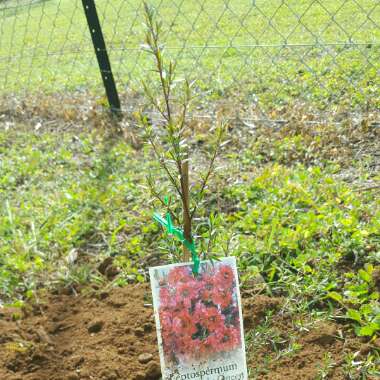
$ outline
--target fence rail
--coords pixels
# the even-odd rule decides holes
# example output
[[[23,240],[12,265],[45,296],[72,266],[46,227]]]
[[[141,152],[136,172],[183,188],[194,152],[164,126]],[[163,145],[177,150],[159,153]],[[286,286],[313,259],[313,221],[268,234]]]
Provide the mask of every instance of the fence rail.
[[[300,106],[326,113],[342,109],[354,112],[367,112],[380,110],[380,0],[150,0],[164,24],[166,54],[177,62],[178,75],[197,80],[197,89],[203,101],[219,99],[238,99],[243,108],[249,105],[260,109],[262,115],[270,118],[286,107]],[[0,94],[31,94],[41,90],[47,93],[65,92],[86,89],[100,94],[102,86],[81,0],[0,0]],[[152,63],[149,56],[140,46],[144,39],[143,16],[143,2],[139,0],[97,0],[96,3],[117,84],[122,94],[128,89],[140,91],[140,80],[151,74]]]

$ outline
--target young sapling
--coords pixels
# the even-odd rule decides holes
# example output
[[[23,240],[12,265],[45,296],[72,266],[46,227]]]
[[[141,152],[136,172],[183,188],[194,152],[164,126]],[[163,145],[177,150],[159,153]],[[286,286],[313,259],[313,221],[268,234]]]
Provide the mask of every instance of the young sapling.
[[[195,83],[185,79],[181,81],[176,79],[175,72],[176,66],[174,62],[166,59],[164,46],[161,42],[163,31],[162,22],[158,21],[153,7],[144,2],[146,32],[145,43],[142,49],[152,55],[159,84],[159,92],[158,96],[147,82],[143,80],[143,89],[151,107],[159,115],[160,121],[159,125],[155,125],[145,114],[139,113],[139,123],[143,127],[145,135],[162,170],[171,188],[176,196],[173,203],[162,194],[152,176],[148,176],[148,184],[153,197],[158,200],[170,216],[183,230],[183,236],[188,243],[193,244],[193,223],[200,204],[204,201],[208,183],[215,169],[215,162],[221,147],[224,134],[224,124],[216,127],[216,140],[212,147],[206,170],[195,179],[195,170],[190,171],[195,165],[190,166],[192,159],[190,138],[192,134],[191,119],[189,113],[193,99],[192,92]],[[183,260],[187,262],[190,256],[188,245],[184,244]],[[190,187],[190,174],[193,181]]]

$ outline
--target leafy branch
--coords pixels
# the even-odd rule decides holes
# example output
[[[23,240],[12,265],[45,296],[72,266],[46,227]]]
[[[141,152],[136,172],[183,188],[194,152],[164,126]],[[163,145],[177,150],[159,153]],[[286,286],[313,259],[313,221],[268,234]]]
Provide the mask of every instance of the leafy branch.
[[[154,9],[144,2],[146,35],[143,49],[153,56],[155,67],[154,72],[158,74],[159,84],[159,96],[156,95],[147,82],[143,82],[143,89],[152,108],[157,111],[163,119],[163,126],[159,130],[145,115],[139,114],[139,121],[145,132],[146,137],[160,166],[178,197],[182,207],[182,217],[176,214],[157,189],[152,177],[147,180],[152,194],[171,215],[175,221],[182,225],[186,240],[192,243],[192,224],[200,204],[204,198],[207,187],[215,167],[215,162],[221,148],[225,129],[223,124],[217,128],[217,139],[210,156],[210,160],[204,175],[200,176],[199,190],[194,194],[190,194],[189,175],[191,158],[190,153],[190,143],[187,138],[191,133],[189,122],[189,112],[193,98],[192,93],[193,82],[186,80],[182,81],[183,85],[180,96],[174,95],[178,81],[175,78],[176,65],[171,61],[166,62],[164,55],[164,47],[161,43],[162,33],[162,23],[157,20]],[[185,260],[189,253],[185,252]]]

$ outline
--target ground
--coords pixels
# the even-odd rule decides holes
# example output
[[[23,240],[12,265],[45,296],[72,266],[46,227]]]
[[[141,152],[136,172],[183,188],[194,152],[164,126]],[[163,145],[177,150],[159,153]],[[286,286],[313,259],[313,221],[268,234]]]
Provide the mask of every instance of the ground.
[[[121,379],[136,380],[154,380],[160,378],[160,373],[155,326],[149,286],[143,285],[130,285],[120,289],[87,289],[85,294],[70,293],[68,289],[62,290],[61,294],[51,295],[23,311],[11,309],[2,311],[0,315],[0,378],[6,380],[65,380],[88,379],[111,380]],[[324,320],[311,322],[306,315],[302,316],[304,325],[295,325],[293,318],[286,310],[283,299],[261,295],[254,296],[243,293],[245,332],[250,335],[248,348],[250,379],[347,379],[342,368],[350,364],[345,360],[348,354],[354,355],[357,361],[363,360],[379,340],[370,345],[353,336],[343,325]],[[277,341],[265,340],[257,330],[267,323],[266,316],[270,311],[277,314],[267,327],[276,329]],[[366,379],[376,379],[370,376]]]
[[[153,1],[163,22],[166,56],[177,59],[178,78],[194,79],[194,104],[187,125],[192,195],[199,189],[195,181],[207,173],[206,162],[215,139],[215,124],[225,122],[227,132],[210,182],[198,207],[194,225],[195,242],[203,258],[236,256],[243,298],[245,333],[250,379],[371,380],[379,376],[380,292],[380,169],[379,28],[380,4],[375,0],[347,1],[211,1]],[[144,36],[142,1],[101,0],[97,3],[123,107],[124,119],[109,117],[99,75],[80,1],[0,0],[0,236],[0,380],[156,379],[160,377],[150,295],[148,267],[180,261],[182,248],[165,235],[152,217],[154,211],[165,213],[165,207],[153,196],[152,182],[162,199],[167,195],[176,209],[176,200],[136,121],[140,110],[159,135],[162,122],[142,94],[141,78],[156,91],[152,58],[141,46]]]
[[[104,114],[61,113],[61,108],[30,108],[25,104],[22,112],[10,108],[0,136],[2,170],[1,195],[4,200],[1,216],[0,302],[7,307],[0,310],[2,378],[16,379],[73,378],[103,379],[132,378],[141,372],[140,379],[158,378],[156,342],[146,270],[149,266],[170,262],[172,249],[151,217],[161,206],[154,202],[148,208],[140,205],[152,201],[146,191],[146,172],[158,177],[167,192],[163,178],[141,141],[131,118],[121,124],[122,131],[115,131]],[[274,130],[262,125],[251,131],[238,120],[231,124],[228,136],[230,143],[225,146],[218,162],[219,166],[199,211],[200,218],[208,223],[198,230],[200,249],[207,251],[208,237],[212,232],[212,255],[231,254],[237,256],[244,302],[246,340],[250,379],[281,379],[284,374],[290,379],[374,379],[378,373],[378,316],[379,266],[378,133],[376,121],[369,116],[358,124],[340,126],[321,124],[312,129],[300,123]],[[203,120],[192,124],[195,132],[193,171],[202,167],[203,148],[213,136],[205,133],[210,126]],[[147,365],[138,362],[140,354],[153,354]],[[54,105],[54,97],[47,104]]]

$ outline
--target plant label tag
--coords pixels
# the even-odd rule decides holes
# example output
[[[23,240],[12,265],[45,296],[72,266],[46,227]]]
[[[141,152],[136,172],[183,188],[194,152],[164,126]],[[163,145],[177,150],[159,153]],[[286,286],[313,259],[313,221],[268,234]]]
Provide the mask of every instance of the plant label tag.
[[[230,257],[217,261],[205,261],[201,262],[198,276],[192,274],[192,263],[176,264],[150,268],[150,275],[162,373],[163,380],[189,380],[193,379],[212,380],[248,380],[246,362],[241,303],[235,257]]]

